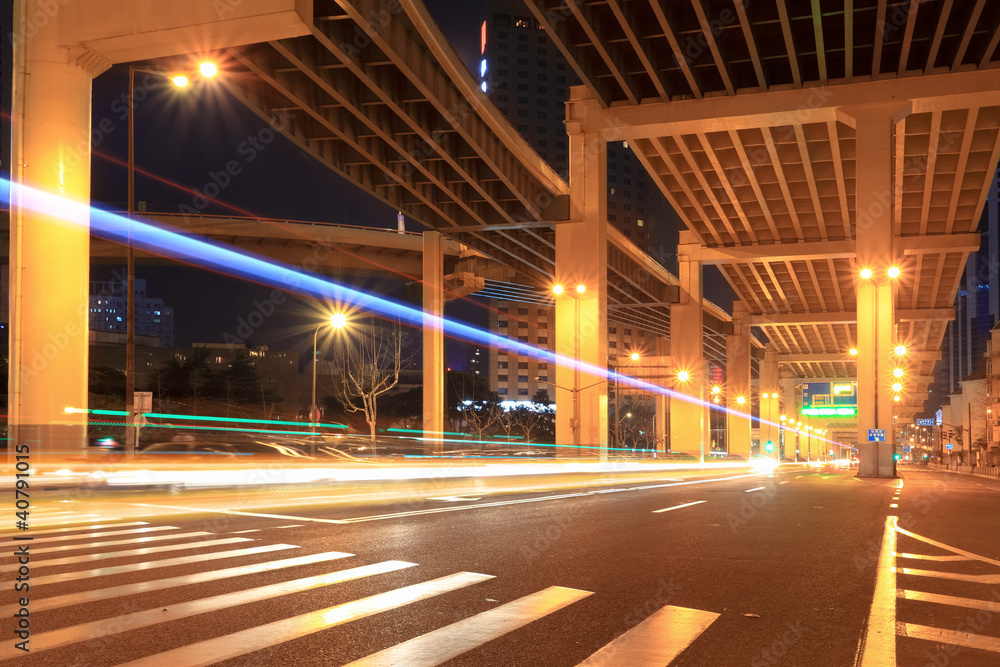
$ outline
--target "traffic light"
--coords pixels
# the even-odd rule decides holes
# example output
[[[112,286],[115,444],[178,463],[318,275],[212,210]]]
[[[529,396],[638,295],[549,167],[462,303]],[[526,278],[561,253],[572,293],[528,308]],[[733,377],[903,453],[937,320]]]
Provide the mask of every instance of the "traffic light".
[[[901,455],[897,453],[897,454],[894,455],[894,459],[897,461],[899,461],[901,459]]]
[[[766,444],[765,448],[767,452],[772,452],[774,448],[772,441],[768,440]]]

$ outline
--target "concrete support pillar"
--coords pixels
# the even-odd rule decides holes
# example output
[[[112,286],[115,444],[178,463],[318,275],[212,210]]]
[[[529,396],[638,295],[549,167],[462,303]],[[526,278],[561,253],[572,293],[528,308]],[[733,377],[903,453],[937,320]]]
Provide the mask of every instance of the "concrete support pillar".
[[[784,456],[794,462],[804,460],[803,454],[796,451],[801,449],[798,435],[794,429],[794,424],[801,419],[799,408],[798,386],[801,381],[797,378],[785,378],[780,380],[779,415],[784,414],[786,418],[784,433],[785,443]]]
[[[576,221],[556,224],[556,255],[555,282],[564,289],[555,297],[556,333],[556,352],[562,356],[601,369],[606,369],[608,364],[607,283],[607,221],[606,216],[607,182],[606,174],[607,162],[606,141],[600,133],[580,131],[580,120],[573,120],[571,106],[566,128],[569,135],[570,187],[570,219]],[[585,371],[577,364],[557,364],[555,375],[556,431],[557,452],[562,456],[606,456],[608,441],[608,385],[606,376]]]
[[[751,346],[749,316],[743,303],[738,301],[733,304],[733,334],[727,336],[726,396],[727,400],[727,448],[729,454],[741,456],[749,462],[751,454],[751,413],[752,395],[750,366]]]
[[[443,238],[439,231],[424,231],[423,236],[423,279],[422,298],[424,315],[422,348],[423,360],[423,425],[424,437],[428,439],[432,450],[437,453],[442,452],[445,411],[445,354],[442,321],[445,303]]]
[[[655,440],[657,452],[665,453],[669,435],[668,431],[669,425],[670,397],[663,393],[655,394],[655,421],[656,435]],[[658,359],[665,360],[669,352],[669,341],[664,338],[657,338],[655,353]],[[667,368],[657,368],[652,374],[656,376],[663,376],[667,374]],[[663,378],[653,382],[658,385],[664,385],[668,384]]]
[[[893,248],[893,126],[910,112],[908,101],[889,104],[870,105],[841,110],[843,118],[856,126],[856,170],[857,248],[858,270],[869,269],[872,277],[865,279],[857,276],[858,360],[858,400],[859,476],[895,476],[892,376],[895,341],[894,289],[895,281],[887,272],[899,259]],[[885,443],[868,443],[868,429],[884,429]]]
[[[86,410],[88,406],[89,228],[32,211],[28,194],[23,197],[15,190],[11,205],[9,301],[10,305],[9,422],[11,444],[29,444],[32,455],[44,455],[46,460],[62,453],[79,453],[86,446]],[[59,47],[57,19],[34,22],[32,17],[47,16],[50,9],[40,0],[21,0],[15,3],[13,39],[12,148],[12,181],[78,202],[90,205],[90,117],[92,76],[106,68],[106,63],[82,53],[75,62],[66,49]],[[83,411],[67,414],[66,407]]]
[[[678,272],[680,291],[680,303],[671,305],[671,353],[678,375],[686,372],[688,380],[675,382],[676,392],[690,397],[693,401],[676,398],[671,400],[670,413],[670,450],[691,453],[703,461],[709,446],[709,411],[705,402],[708,377],[708,364],[704,357],[702,263],[685,252],[685,245],[695,241],[691,232],[681,231],[678,249]]]
[[[780,411],[779,385],[777,353],[772,345],[768,344],[765,348],[764,358],[760,361],[759,372],[760,406],[760,435],[762,453],[766,454],[766,445],[770,441],[774,448],[773,454],[776,458],[780,457],[779,437]]]

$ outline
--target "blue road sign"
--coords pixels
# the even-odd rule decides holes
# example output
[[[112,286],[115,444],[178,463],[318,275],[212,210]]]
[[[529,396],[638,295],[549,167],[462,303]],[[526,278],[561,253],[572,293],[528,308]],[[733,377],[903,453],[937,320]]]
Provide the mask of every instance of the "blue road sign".
[[[911,451],[911,446],[909,445],[903,445],[902,447],[902,451],[905,453],[907,453]]]
[[[945,449],[950,450],[954,449],[953,448],[953,443],[948,443],[946,444],[945,445]]]
[[[868,442],[885,442],[885,429],[868,429]]]
[[[935,426],[935,420],[933,419],[916,419],[916,426]]]

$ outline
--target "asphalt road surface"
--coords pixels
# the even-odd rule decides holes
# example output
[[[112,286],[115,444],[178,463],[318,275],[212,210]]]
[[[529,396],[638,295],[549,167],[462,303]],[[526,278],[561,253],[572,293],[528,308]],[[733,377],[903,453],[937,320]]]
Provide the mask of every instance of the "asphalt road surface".
[[[543,486],[442,495],[414,494],[353,503],[331,502],[329,487],[238,496],[130,494],[88,500],[57,494],[35,506],[32,531],[3,534],[12,555],[17,546],[30,543],[30,592],[4,595],[1,615],[12,620],[22,595],[30,597],[30,653],[18,650],[9,631],[0,647],[0,663],[14,665],[401,665],[498,666],[831,665],[999,665],[1000,661],[1000,481],[902,467],[902,480],[860,480],[844,469],[784,468],[772,476],[735,471],[683,475],[661,474],[623,483],[608,475],[566,488]],[[17,577],[17,556],[6,555],[0,563],[10,583]]]

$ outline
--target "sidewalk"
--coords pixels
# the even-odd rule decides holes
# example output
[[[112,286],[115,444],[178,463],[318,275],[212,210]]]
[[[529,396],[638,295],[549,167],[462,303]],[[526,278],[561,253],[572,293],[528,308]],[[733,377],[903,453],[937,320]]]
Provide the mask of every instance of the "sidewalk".
[[[951,472],[995,479],[1000,479],[1000,467],[994,466],[982,466],[978,467],[968,466],[960,466],[956,464],[947,464],[947,465],[928,463],[926,468],[930,470],[943,471]]]

